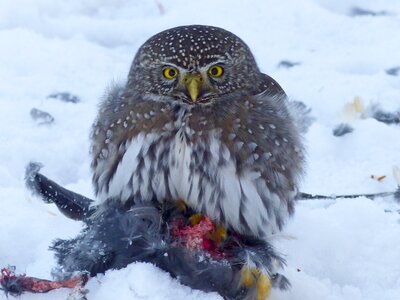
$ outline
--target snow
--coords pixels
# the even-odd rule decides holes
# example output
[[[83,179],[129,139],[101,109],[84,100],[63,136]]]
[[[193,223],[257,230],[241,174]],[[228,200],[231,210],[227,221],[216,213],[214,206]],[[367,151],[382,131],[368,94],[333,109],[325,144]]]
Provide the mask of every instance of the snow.
[[[244,39],[252,49],[262,70],[276,79],[293,99],[302,101],[311,107],[316,120],[306,136],[308,168],[302,187],[303,192],[319,194],[371,193],[395,190],[396,184],[392,171],[393,165],[400,165],[400,126],[381,123],[371,118],[354,118],[349,121],[342,109],[358,95],[366,107],[375,102],[388,112],[400,109],[400,76],[389,76],[384,70],[400,66],[400,2],[395,0],[300,0],[261,1],[208,0],[188,2],[183,0],[167,1],[92,0],[88,1],[44,0],[2,0],[0,4],[0,218],[0,266],[17,265],[17,271],[48,279],[55,262],[48,246],[55,237],[72,237],[79,232],[81,224],[64,218],[53,206],[45,204],[27,194],[23,180],[24,168],[29,161],[41,161],[45,166],[43,173],[68,188],[92,197],[88,138],[91,124],[95,117],[98,102],[110,82],[125,78],[136,50],[148,37],[164,29],[183,24],[211,24],[230,30]],[[372,201],[362,197],[355,199],[343,199],[320,201],[299,201],[295,215],[275,242],[288,261],[284,272],[293,286],[289,292],[273,292],[271,299],[326,299],[400,300],[400,215],[394,211],[400,208],[391,198]],[[136,263],[118,271],[110,271],[89,281],[89,299],[221,299],[217,294],[208,294],[185,287],[164,272],[149,264]],[[51,125],[39,125],[29,115],[33,107],[50,113],[56,120]],[[68,291],[60,290],[44,295],[22,295],[21,300],[42,299],[66,299]],[[65,91],[80,97],[81,103],[68,103],[46,97],[52,93]],[[332,136],[332,129],[344,121],[349,122],[355,131],[341,137]],[[374,12],[379,15],[351,15],[354,7]],[[301,63],[291,68],[277,67],[282,60]],[[387,177],[379,182],[370,175]]]

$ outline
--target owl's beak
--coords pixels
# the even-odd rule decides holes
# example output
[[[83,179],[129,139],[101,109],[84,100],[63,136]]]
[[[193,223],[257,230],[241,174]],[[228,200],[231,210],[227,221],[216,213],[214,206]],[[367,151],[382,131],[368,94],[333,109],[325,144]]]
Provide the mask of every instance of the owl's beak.
[[[193,102],[196,102],[200,94],[202,86],[202,82],[203,80],[201,74],[187,74],[184,80],[186,88]]]

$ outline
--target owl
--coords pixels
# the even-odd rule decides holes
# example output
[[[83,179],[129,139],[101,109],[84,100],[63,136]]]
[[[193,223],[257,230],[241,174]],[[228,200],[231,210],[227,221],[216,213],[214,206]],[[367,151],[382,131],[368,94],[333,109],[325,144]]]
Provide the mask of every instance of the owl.
[[[198,214],[204,215],[228,229],[249,236],[265,239],[278,232],[294,209],[294,201],[304,164],[304,149],[301,136],[301,122],[283,90],[275,80],[261,72],[250,49],[239,37],[228,31],[213,26],[193,25],[169,29],[153,36],[140,47],[133,61],[126,83],[110,88],[100,105],[98,116],[94,124],[91,138],[93,182],[99,207],[108,199],[117,199],[128,209],[133,205],[151,201],[183,203]]]

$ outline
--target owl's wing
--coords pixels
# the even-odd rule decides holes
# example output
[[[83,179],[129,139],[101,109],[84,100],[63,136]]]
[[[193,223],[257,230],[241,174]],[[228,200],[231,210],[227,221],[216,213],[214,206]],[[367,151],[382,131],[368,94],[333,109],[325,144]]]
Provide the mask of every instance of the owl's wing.
[[[315,119],[311,114],[311,108],[304,103],[300,101],[291,100],[286,96],[287,100],[286,105],[289,112],[292,117],[296,127],[297,127],[302,134],[306,133],[311,125]],[[271,77],[263,73],[264,79],[263,87],[265,88],[261,94],[265,93],[269,95],[279,95],[286,94],[282,87],[280,86],[278,82]]]
[[[263,77],[261,91],[265,92],[267,91],[269,95],[282,95],[282,94],[286,95],[285,91],[283,89],[278,82],[268,75],[262,73]]]
[[[289,112],[292,117],[296,127],[297,127],[302,134],[306,133],[307,132],[309,128],[315,120],[315,119],[311,114],[311,108],[307,106],[303,102],[299,101],[290,100],[289,99],[287,104]]]

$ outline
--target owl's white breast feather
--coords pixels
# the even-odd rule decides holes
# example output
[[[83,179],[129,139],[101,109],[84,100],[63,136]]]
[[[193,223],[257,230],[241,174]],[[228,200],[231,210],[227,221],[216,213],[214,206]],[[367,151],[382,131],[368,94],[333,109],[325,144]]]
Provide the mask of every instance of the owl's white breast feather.
[[[226,147],[219,139],[217,134],[211,132],[209,137],[200,142],[209,154],[208,158],[202,165],[202,170],[193,166],[193,155],[196,150],[180,128],[173,138],[167,139],[161,135],[151,134],[140,134],[132,139],[126,146],[126,151],[109,183],[108,191],[103,187],[99,194],[100,202],[112,197],[124,202],[133,197],[138,201],[148,201],[154,198],[161,200],[174,201],[182,199],[196,211],[206,214],[217,222],[222,221],[239,232],[261,236],[266,236],[278,231],[275,217],[276,213],[284,219],[287,215],[287,209],[282,205],[278,196],[270,191],[258,172],[247,170],[239,175],[236,169],[235,161]],[[152,144],[156,145],[154,152],[155,158],[151,159],[147,152]],[[269,211],[263,202],[262,197],[267,198],[274,212]],[[222,155],[225,160],[225,164],[219,164]],[[169,155],[164,155],[166,150]]]

